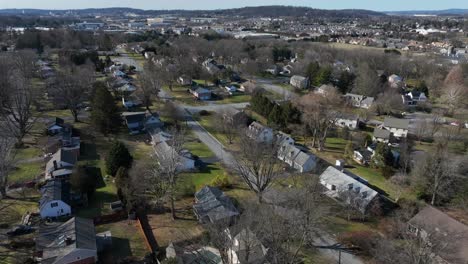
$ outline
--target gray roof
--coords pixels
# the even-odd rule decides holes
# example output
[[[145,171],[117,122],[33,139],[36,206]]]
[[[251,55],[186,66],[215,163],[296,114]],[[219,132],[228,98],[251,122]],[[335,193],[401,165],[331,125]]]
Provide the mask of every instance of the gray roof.
[[[391,134],[391,132],[387,130],[378,128],[375,128],[373,134],[374,137],[376,138],[389,139]]]
[[[127,123],[137,123],[144,122],[144,121],[146,117],[146,112],[123,112],[122,115]]]
[[[452,263],[468,263],[468,226],[465,225],[439,210],[431,206],[427,206],[413,217],[409,222],[411,225],[422,229],[430,235],[433,235],[433,239],[438,239],[438,236],[447,237],[451,238],[443,242],[449,244],[445,247],[448,249],[438,253],[442,258]]]
[[[218,189],[213,187],[206,186],[194,195],[197,200],[193,207],[195,212],[200,220],[203,221],[206,219],[213,223],[214,223],[220,220],[229,219],[240,214],[237,209],[232,202],[231,199]]]
[[[267,250],[261,242],[253,232],[249,229],[243,229],[233,238],[238,241],[238,244],[233,244],[231,249],[236,252],[238,258],[241,263],[255,263],[259,263],[264,259],[267,254]]]
[[[56,162],[59,169],[65,167],[62,165],[62,161],[63,162],[74,165],[77,161],[77,154],[76,150],[72,150],[64,148],[61,148],[52,156],[51,160],[48,161],[46,165],[46,172],[49,173],[55,170],[54,165],[54,161]]]
[[[300,166],[304,166],[309,160],[314,160],[315,158],[316,157],[312,155],[301,151],[296,157],[297,158],[293,161],[296,163],[300,165]]]
[[[70,196],[70,184],[69,182],[58,179],[53,179],[48,181],[47,181],[45,185],[40,189],[41,195],[41,197],[39,203],[41,209],[43,205],[44,205],[51,201],[56,200],[60,200],[64,202],[65,203],[69,204]]]
[[[58,222],[42,224],[39,228],[38,235],[36,239],[36,251],[43,251],[42,255],[43,261],[40,263],[54,263],[74,250],[77,249],[97,250],[96,243],[95,227],[92,219],[87,219],[78,217],[74,217],[64,223],[58,223]]]
[[[405,129],[407,130],[409,126],[409,120],[407,119],[399,119],[390,117],[386,117],[384,120],[384,126],[387,127],[401,129]]]
[[[352,203],[352,205],[362,212],[366,211],[368,206],[372,201],[378,194],[375,190],[372,189],[368,186],[362,183],[352,176],[355,175],[349,175],[339,170],[332,166],[329,166],[320,176],[320,181],[323,186],[332,185],[336,187],[336,191],[329,190],[326,194],[332,197],[340,199],[340,196],[348,194],[352,196],[348,198],[344,202],[348,203]]]

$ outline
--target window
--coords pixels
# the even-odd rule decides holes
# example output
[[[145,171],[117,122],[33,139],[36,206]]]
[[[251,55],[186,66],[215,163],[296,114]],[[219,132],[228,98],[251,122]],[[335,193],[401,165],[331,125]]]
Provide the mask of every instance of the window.
[[[336,186],[334,185],[332,185],[331,188],[331,190],[335,191],[336,190]]]
[[[53,208],[58,206],[58,202],[53,202],[55,203],[51,203],[51,207]]]

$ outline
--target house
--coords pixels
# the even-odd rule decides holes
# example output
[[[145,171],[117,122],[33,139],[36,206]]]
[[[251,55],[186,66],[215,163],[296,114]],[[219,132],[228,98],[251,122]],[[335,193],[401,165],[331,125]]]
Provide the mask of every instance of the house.
[[[237,87],[233,85],[229,86],[226,86],[224,87],[227,92],[231,94],[236,92],[237,91]]]
[[[184,75],[185,76],[180,76],[177,80],[180,85],[184,86],[188,86],[192,84],[192,78],[189,77]]]
[[[119,92],[124,93],[129,93],[127,94],[135,92],[138,89],[135,86],[130,83],[126,83],[128,84],[125,84],[115,89]]]
[[[428,98],[426,96],[424,92],[415,91],[411,91],[404,95],[403,96],[403,103],[406,105],[415,105],[419,103],[422,103],[427,102]]]
[[[195,97],[199,100],[206,101],[206,100],[210,100],[212,96],[212,92],[210,90],[200,87],[193,89],[190,90],[194,97]]]
[[[388,81],[391,87],[394,88],[402,88],[404,86],[403,79],[399,76],[395,74],[392,75],[388,77]]]
[[[336,87],[335,87],[331,85],[325,85],[325,84],[321,86],[315,91],[315,93],[325,95],[329,93],[331,93],[337,91]]]
[[[276,139],[276,143],[281,145],[286,142],[286,143],[291,145],[295,144],[295,140],[291,137],[292,136],[281,131],[279,131],[275,133]]]
[[[352,105],[354,107],[366,109],[369,109],[372,105],[374,101],[374,97],[369,97],[362,95],[348,93],[344,95],[344,97],[348,103]]]
[[[175,161],[178,163],[177,170],[182,171],[187,171],[195,169],[195,161],[192,154],[186,150],[175,150],[171,145],[172,135],[168,133],[161,131],[154,131],[154,133],[150,133],[152,140],[152,144],[155,151],[155,155],[159,162],[163,167],[166,162],[171,162]]]
[[[113,72],[113,77],[117,78],[121,77],[120,78],[126,77],[126,75],[123,71],[117,70]]]
[[[301,173],[303,173],[311,171],[316,167],[317,160],[315,156],[311,154],[306,153],[302,150],[296,157],[294,160],[293,164],[293,168],[297,170]]]
[[[38,229],[38,234],[36,240],[36,259],[39,263],[50,264],[90,264],[98,262],[96,237],[94,224],[92,219],[74,217],[64,223],[56,222],[46,222],[40,225]]]
[[[199,191],[195,195],[195,203],[193,206],[194,212],[198,219],[202,223],[212,223],[212,224],[221,222],[225,224],[229,225],[235,222],[237,217],[239,216],[239,212],[232,202],[232,200],[216,187],[205,186]]]
[[[202,263],[211,264],[223,264],[221,254],[219,250],[215,248],[207,246],[198,248],[192,246],[188,247],[193,250],[186,250],[187,247],[183,248],[177,246],[172,243],[170,243],[166,250],[166,259],[175,259],[177,264],[198,264]]]
[[[40,214],[41,218],[54,218],[62,216],[66,216],[71,215],[70,197],[70,183],[66,181],[59,179],[53,179],[46,182],[45,185],[40,188],[41,196],[39,203]]]
[[[350,128],[348,129],[354,130],[358,128],[360,123],[359,116],[352,114],[350,114],[340,113],[335,120],[334,123],[336,126],[344,128],[345,127]]]
[[[218,73],[224,69],[224,66],[220,65],[218,65],[216,61],[213,59],[206,59],[202,64],[205,69],[208,73],[213,74],[213,75]]]
[[[320,182],[326,189],[325,194],[330,197],[341,201],[353,207],[363,213],[366,213],[378,197],[378,193],[366,185],[362,183],[364,180],[358,176],[346,173],[330,166],[320,175]]]
[[[144,53],[145,60],[146,59],[150,59],[154,57],[155,56],[155,52],[151,51],[148,51]]]
[[[80,143],[81,145],[80,137],[73,136],[73,129],[71,125],[65,124],[61,132],[52,136],[47,137],[47,141],[43,149],[47,155],[51,155],[56,152],[63,148],[63,149],[67,151],[71,151],[75,152],[77,156],[79,156],[80,150]]]
[[[439,258],[445,261],[436,262],[438,263],[468,263],[468,226],[460,222],[439,210],[431,206],[426,206],[408,222],[408,230],[412,233],[428,240],[427,242],[433,244],[442,243],[443,250],[437,253]],[[434,248],[438,248],[435,244]]]
[[[229,246],[226,253],[228,260],[228,264],[260,264],[265,263],[266,258],[268,253],[268,250],[261,242],[257,237],[250,229],[246,228],[247,229],[243,229],[234,236],[233,232],[227,228],[225,231],[226,235],[229,242]]]
[[[58,134],[63,131],[64,127],[65,127],[65,123],[63,119],[56,117],[55,120],[47,125],[47,131],[49,135],[54,135]]]
[[[385,117],[383,125],[380,127],[389,131],[393,134],[394,137],[399,138],[406,138],[409,130],[409,120],[405,119],[399,119],[391,117]]]
[[[147,112],[123,112],[122,115],[129,130],[131,134],[137,134],[152,128],[158,128],[164,126],[158,115]]]
[[[46,180],[58,178],[62,179],[64,178],[68,178],[72,173],[73,168],[76,163],[78,159],[79,149],[74,149],[60,148],[57,152],[52,155],[51,159],[47,162],[46,166],[45,175]]]
[[[314,169],[316,166],[317,161],[315,156],[307,153],[303,151],[293,144],[286,140],[282,142],[279,148],[277,156],[278,158],[286,163],[293,168],[297,170],[301,173],[308,172]]]
[[[247,136],[257,142],[271,142],[273,139],[273,131],[271,128],[264,126],[261,124],[255,121],[250,124],[247,130]]]
[[[309,78],[297,75],[293,75],[290,80],[290,84],[294,87],[298,89],[304,89],[308,88],[309,84]]]
[[[239,91],[240,91],[247,93],[251,93],[255,90],[256,86],[255,82],[248,80],[250,81],[243,82],[240,86]]]
[[[366,166],[370,164],[372,158],[374,153],[366,148],[364,149],[353,150],[353,159],[360,164]]]
[[[142,105],[142,102],[135,96],[132,95],[128,96],[122,96],[122,105],[127,109],[128,109]]]
[[[376,142],[389,143],[392,135],[392,133],[388,130],[383,129],[379,128],[375,128],[373,134],[373,141]]]

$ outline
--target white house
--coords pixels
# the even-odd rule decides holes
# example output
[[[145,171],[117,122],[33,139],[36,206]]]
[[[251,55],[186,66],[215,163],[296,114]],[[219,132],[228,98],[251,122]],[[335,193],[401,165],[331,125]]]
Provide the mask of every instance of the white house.
[[[47,179],[62,178],[66,178],[70,176],[72,172],[74,166],[78,159],[79,149],[74,148],[70,149],[66,148],[60,148],[57,152],[53,154],[51,159],[46,163],[45,178]]]
[[[420,103],[427,102],[428,99],[424,92],[415,91],[411,91],[406,94],[406,97],[410,99],[411,100],[411,104],[416,104]]]
[[[309,79],[306,77],[301,76],[297,75],[293,75],[290,80],[290,84],[294,87],[300,89],[306,89],[309,85]]]
[[[350,128],[348,129],[354,130],[358,128],[359,124],[360,121],[358,116],[353,114],[345,114],[341,113],[336,119],[334,123],[336,126],[344,128],[345,127]]]
[[[332,85],[327,85],[325,84],[321,86],[315,91],[315,93],[325,95],[329,93],[334,92],[338,89]]]
[[[409,130],[409,120],[405,119],[399,119],[390,117],[386,117],[383,124],[381,128],[385,129],[389,131],[393,134],[394,137],[401,138],[406,138]]]
[[[372,105],[374,101],[374,97],[369,97],[362,95],[348,93],[344,95],[344,97],[352,106],[365,109],[369,109]]]
[[[297,170],[301,173],[308,172],[315,169],[317,161],[316,157],[303,151],[293,144],[291,144],[287,141],[283,141],[278,150],[277,157],[286,163],[291,167]]]
[[[377,192],[361,182],[364,180],[354,175],[350,175],[335,168],[335,167],[329,166],[320,176],[320,182],[326,189],[325,195],[340,200],[345,203],[350,205],[363,213],[367,212],[372,203],[378,196]]]
[[[229,264],[258,264],[265,263],[265,259],[267,255],[268,250],[250,229],[245,229],[241,230],[238,234],[234,236],[229,229],[225,229],[225,233],[230,243],[226,253],[227,253],[228,261]]]
[[[180,76],[178,79],[178,83],[183,86],[188,86],[192,84],[192,78],[191,78],[187,76]]]
[[[54,121],[48,124],[47,129],[49,135],[54,135],[58,134],[64,130],[65,124],[64,120],[60,118],[56,117]]]
[[[375,128],[373,134],[373,141],[385,143],[389,143],[389,142],[391,138],[392,133],[388,130],[383,129],[379,128]]]
[[[247,136],[256,141],[257,142],[272,142],[274,136],[273,131],[271,128],[264,126],[261,124],[257,122],[252,122],[249,126],[247,130]]]
[[[186,150],[175,150],[171,145],[172,135],[164,132],[160,132],[151,134],[153,147],[155,151],[156,158],[161,166],[165,166],[165,165],[173,162],[177,162],[177,171],[189,171],[195,169],[195,161],[191,153]]]
[[[190,90],[194,97],[198,98],[198,99],[203,101],[210,100],[212,95],[211,91],[207,89],[200,87],[193,90]]]
[[[71,208],[69,204],[70,198],[70,185],[68,182],[58,179],[53,179],[48,181],[47,181],[45,185],[40,189],[41,197],[39,202],[39,206],[41,218],[55,218],[57,217],[71,215]]]

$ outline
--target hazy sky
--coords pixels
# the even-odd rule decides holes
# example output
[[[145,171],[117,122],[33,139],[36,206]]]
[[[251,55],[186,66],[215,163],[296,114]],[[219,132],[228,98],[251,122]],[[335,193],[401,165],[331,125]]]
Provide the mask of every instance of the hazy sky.
[[[214,9],[266,5],[286,5],[307,6],[316,8],[335,9],[342,9],[351,8],[376,10],[380,11],[415,10],[432,10],[454,8],[468,8],[468,0],[374,0],[285,0],[186,0],[0,0],[0,9],[9,8],[29,8],[52,9],[74,9],[102,7],[130,7],[144,9]]]

